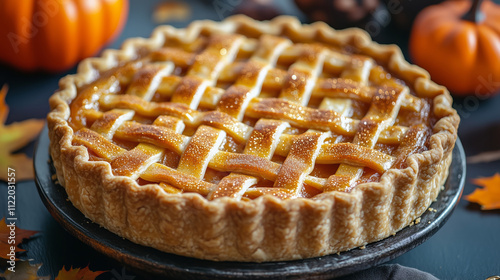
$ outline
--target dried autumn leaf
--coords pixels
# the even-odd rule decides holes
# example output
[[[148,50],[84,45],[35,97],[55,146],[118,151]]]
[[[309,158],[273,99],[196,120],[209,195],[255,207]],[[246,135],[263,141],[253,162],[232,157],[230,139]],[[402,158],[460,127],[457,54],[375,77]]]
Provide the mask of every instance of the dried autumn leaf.
[[[473,164],[478,163],[485,163],[500,160],[500,150],[496,150],[498,151],[491,151],[485,152],[472,156],[467,157],[467,163]]]
[[[73,268],[71,267],[67,272],[64,266],[62,269],[59,272],[55,280],[95,280],[96,277],[103,273],[108,272],[106,271],[91,271],[88,266],[82,269],[78,268]]]
[[[3,85],[2,89],[0,89],[0,124],[4,124],[8,115],[9,109],[5,102],[5,98],[8,90],[8,86],[7,85]]]
[[[33,179],[33,165],[32,160],[22,153],[16,154],[12,154],[12,153],[28,144],[38,136],[44,125],[44,120],[29,119],[21,122],[17,122],[4,126],[9,109],[5,102],[5,97],[7,93],[7,87],[5,84],[0,91],[0,171],[0,180],[7,181],[8,168],[13,168],[15,171],[15,179],[18,181]]]
[[[496,173],[496,174],[490,177],[486,177],[474,179],[472,182],[477,185],[484,187],[482,188],[478,188],[474,190],[474,192],[465,197],[468,201],[477,203],[481,205],[481,210],[487,210],[500,209],[500,174]]]
[[[187,20],[191,14],[191,10],[188,4],[182,2],[172,1],[166,1],[158,4],[155,8],[153,14],[153,20],[157,23],[164,23],[170,21],[180,21]]]
[[[5,217],[0,221],[0,258],[7,258],[11,251],[11,246],[15,246],[15,252],[19,252],[26,251],[17,246],[22,243],[23,239],[28,239],[38,232],[37,231],[27,230],[21,229],[14,225],[9,222],[10,227],[6,224]],[[13,228],[15,231],[15,235],[11,235],[11,231]]]
[[[3,273],[0,273],[0,277],[4,277],[7,280],[47,280],[51,278],[47,276],[37,276],[38,271],[43,264],[35,264],[31,265],[28,261],[20,261],[16,263],[15,272],[9,271],[11,270],[7,270]]]

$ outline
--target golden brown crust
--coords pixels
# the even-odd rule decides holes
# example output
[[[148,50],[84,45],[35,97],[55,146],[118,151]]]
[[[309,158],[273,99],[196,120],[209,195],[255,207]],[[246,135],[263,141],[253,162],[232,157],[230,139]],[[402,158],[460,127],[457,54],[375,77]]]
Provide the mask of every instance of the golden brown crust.
[[[447,176],[459,120],[457,113],[451,107],[452,100],[447,90],[431,81],[427,72],[406,62],[397,46],[382,46],[371,41],[367,34],[357,29],[334,31],[322,22],[304,26],[292,17],[280,17],[268,22],[257,22],[243,16],[236,16],[219,23],[208,21],[195,22],[186,29],[176,29],[166,26],[157,28],[150,39],[132,39],[126,42],[121,50],[106,50],[102,57],[87,59],[79,65],[77,74],[60,79],[60,90],[49,99],[52,110],[48,116],[50,150],[59,181],[65,188],[72,203],[90,219],[117,234],[137,243],[180,255],[213,260],[254,261],[258,262],[307,258],[343,251],[385,238],[405,227],[422,214],[436,197]],[[138,58],[143,54],[160,48],[168,35],[193,42],[202,29],[213,29],[229,32],[242,29],[247,34],[283,34],[292,40],[317,41],[337,47],[352,47],[359,53],[369,56],[410,85],[418,96],[433,98],[433,112],[438,120],[434,126],[429,142],[429,150],[408,156],[405,169],[388,169],[377,182],[360,184],[349,193],[335,191],[322,194],[313,199],[300,198],[282,199],[265,195],[253,200],[237,200],[227,197],[210,200],[193,193],[169,194],[158,184],[139,186],[135,180],[121,176],[115,176],[109,163],[102,161],[89,161],[88,148],[73,145],[74,132],[68,123],[71,114],[69,105],[77,93],[77,88],[94,81],[99,74],[123,62]],[[297,153],[297,159],[310,160],[314,155]],[[304,141],[313,143],[319,139],[312,133]],[[309,56],[306,63],[314,64],[315,56]],[[182,114],[188,109],[171,108]],[[196,86],[194,80],[185,87]],[[178,102],[184,102],[179,94]],[[227,114],[233,114],[229,107]],[[295,84],[299,88],[305,85]],[[199,176],[194,170],[193,176]]]

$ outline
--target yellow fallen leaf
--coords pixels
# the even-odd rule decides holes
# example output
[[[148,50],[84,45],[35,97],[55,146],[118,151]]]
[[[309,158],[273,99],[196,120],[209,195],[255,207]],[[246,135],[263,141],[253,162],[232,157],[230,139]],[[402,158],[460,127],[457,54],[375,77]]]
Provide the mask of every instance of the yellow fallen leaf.
[[[5,123],[9,109],[5,102],[5,98],[8,88],[5,84],[0,91],[0,180],[8,181],[9,168],[14,169],[15,181],[19,181],[33,179],[33,165],[32,160],[22,153],[16,154],[12,154],[17,150],[25,146],[32,141],[38,136],[44,125],[44,120],[29,119],[21,122],[16,122],[6,126]]]
[[[51,278],[47,276],[37,276],[38,271],[43,264],[35,264],[31,265],[28,261],[17,261],[14,270],[14,272],[10,270],[6,270],[4,273],[0,273],[0,277],[2,277],[6,280],[48,280]]]

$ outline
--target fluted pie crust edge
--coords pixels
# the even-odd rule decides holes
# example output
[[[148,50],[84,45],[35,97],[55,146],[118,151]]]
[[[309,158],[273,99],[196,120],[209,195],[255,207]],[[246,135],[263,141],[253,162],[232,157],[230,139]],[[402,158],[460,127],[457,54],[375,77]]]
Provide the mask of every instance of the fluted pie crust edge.
[[[65,188],[71,202],[88,218],[115,233],[136,243],[179,255],[218,261],[252,261],[259,262],[310,258],[348,250],[391,236],[422,215],[437,196],[447,177],[453,148],[456,140],[459,117],[451,106],[452,100],[448,90],[432,82],[427,72],[406,62],[399,48],[392,45],[380,45],[372,41],[366,33],[358,29],[336,31],[321,22],[302,26],[297,19],[290,17],[280,17],[268,22],[258,22],[243,16],[234,16],[220,23],[209,21],[196,21],[184,30],[165,26],[158,27],[149,39],[137,38],[126,41],[121,50],[106,50],[101,57],[87,59],[80,63],[77,74],[64,77],[60,82],[60,88],[50,99],[51,111],[48,116],[50,152],[59,182]],[[198,194],[167,194],[157,185],[139,186],[135,181],[125,177],[113,176],[109,163],[101,161],[90,161],[86,147],[72,145],[73,131],[68,124],[70,110],[68,105],[77,93],[77,87],[93,82],[98,72],[113,68],[120,62],[133,59],[141,51],[155,49],[162,45],[166,34],[176,33],[188,37],[194,35],[201,26],[205,27],[230,29],[236,26],[245,26],[263,34],[273,34],[285,26],[293,36],[312,38],[320,35],[324,41],[331,41],[338,45],[355,47],[359,52],[373,58],[392,73],[400,77],[421,96],[435,97],[433,103],[434,113],[439,119],[435,125],[429,143],[429,150],[408,157],[406,169],[390,169],[381,176],[380,182],[359,184],[352,192],[330,192],[313,199],[299,198],[283,200],[268,195],[249,201],[238,201],[231,198],[222,198],[210,201]]]

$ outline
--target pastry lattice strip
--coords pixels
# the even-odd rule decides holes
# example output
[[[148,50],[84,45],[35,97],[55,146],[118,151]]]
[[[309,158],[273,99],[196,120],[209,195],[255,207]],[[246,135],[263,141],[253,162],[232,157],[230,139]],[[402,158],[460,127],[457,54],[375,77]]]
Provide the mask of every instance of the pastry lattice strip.
[[[356,127],[361,121],[343,116],[332,110],[317,109],[304,106],[288,101],[276,98],[267,98],[263,99],[258,97],[252,99],[244,115],[256,118],[265,118],[280,119],[300,128],[312,128],[320,130],[330,129],[333,133],[349,136],[354,136]],[[100,105],[104,108],[116,108],[132,110],[144,116],[151,117],[156,117],[162,115],[168,115],[180,118],[187,125],[195,127],[201,124],[208,123],[223,129],[232,136],[242,141],[248,139],[250,131],[254,128],[224,114],[216,111],[202,112],[190,109],[179,104],[168,102],[147,102],[132,96],[122,95],[106,95],[100,101]],[[379,138],[379,142],[388,144],[399,143],[406,131],[408,127],[398,126],[391,126],[383,130]]]
[[[360,83],[355,80],[350,79],[346,73],[344,77],[334,78],[319,77],[315,83],[312,83],[311,97],[349,98],[366,102],[370,102],[377,89]],[[186,68],[190,66],[189,62],[194,60],[194,54],[186,52],[165,48],[152,53],[152,61],[159,61],[172,60],[176,61],[176,65]],[[275,68],[271,68],[266,74],[262,85],[264,89],[280,90],[285,87],[286,78],[289,73],[283,69]],[[237,79],[245,74],[245,68],[246,62],[236,62],[227,64],[225,68],[221,70],[218,80],[225,83],[234,83]],[[337,71],[343,70],[351,59],[349,56],[328,50],[324,50],[324,59],[323,68],[333,68]],[[200,101],[203,106],[212,109],[216,107],[225,91],[216,87],[208,86]],[[169,76],[164,78],[157,92],[166,97],[171,96],[183,77],[175,76]],[[388,73],[384,71],[381,67],[375,67],[370,69],[371,71],[370,75],[373,80],[379,80],[393,87],[403,87],[393,80]],[[291,45],[284,50],[280,57],[287,56],[287,60],[293,61],[300,59],[301,50],[308,48],[303,45]],[[402,107],[408,110],[419,111],[422,105],[419,98],[408,94],[407,99],[403,100]],[[268,35],[263,35],[263,37],[275,37]]]
[[[393,82],[389,88],[374,88],[369,85],[370,76],[377,72],[369,60],[357,60],[349,62],[356,67],[345,64],[340,79],[318,77],[322,67],[330,67],[324,61],[332,52],[317,48],[305,49],[309,54],[305,61],[299,60],[290,67],[287,74],[272,68],[272,60],[276,60],[279,51],[274,53],[268,49],[256,49],[254,56],[241,67],[242,78],[237,79],[227,90],[217,89],[215,82],[219,74],[224,73],[224,67],[229,68],[235,65],[232,61],[242,40],[238,36],[221,37],[212,40],[204,51],[182,66],[191,67],[185,77],[172,76],[172,62],[156,62],[142,68],[132,63],[124,67],[118,74],[116,80],[130,84],[126,95],[114,95],[115,91],[109,89],[106,94],[88,93],[77,103],[82,104],[85,98],[95,100],[97,95],[101,108],[112,110],[102,114],[92,109],[80,113],[95,121],[92,127],[97,133],[85,128],[75,133],[74,143],[85,145],[99,157],[110,161],[115,175],[125,175],[150,181],[162,183],[214,197],[229,195],[241,197],[246,190],[253,192],[257,189],[266,194],[266,188],[248,188],[256,182],[255,177],[275,181],[275,189],[268,192],[283,196],[297,196],[303,183],[324,191],[348,189],[359,176],[364,165],[382,173],[411,152],[411,135],[423,135],[422,129],[393,126],[400,107],[413,110],[420,107],[417,97],[409,98],[417,102],[404,102],[402,96],[410,96],[403,87]],[[370,96],[373,103],[367,115],[361,121],[350,118],[325,105],[317,109],[306,107],[309,97],[323,95],[327,101],[329,97],[352,97],[364,101]],[[338,172],[327,180],[309,175],[315,163],[341,163]],[[261,127],[274,127],[268,137],[274,140],[265,152],[252,152],[252,145],[261,140],[251,136],[258,134]],[[243,154],[233,153],[218,150],[226,134],[231,135],[235,140],[248,143]],[[260,88],[271,86],[270,77],[275,81],[283,81],[282,99],[274,98],[257,98]],[[283,126],[262,118],[282,119],[298,127],[321,129],[297,136],[283,133]],[[207,167],[217,170],[239,172],[226,177],[217,185],[203,181],[203,175]],[[192,137],[181,135],[182,129],[159,124],[164,117],[189,126],[200,126]],[[402,143],[396,158],[371,149],[377,143]],[[158,163],[166,151],[177,153],[181,157],[177,170]],[[124,140],[139,140],[145,142],[128,151],[112,143],[112,137]],[[130,120],[134,114],[157,118],[152,125],[142,124]],[[253,128],[241,122],[244,115],[261,118],[261,124]],[[155,92],[170,96],[175,103],[150,101]],[[282,165],[270,160],[274,153],[289,156]],[[201,112],[196,110],[199,103],[217,107],[217,111]],[[340,143],[338,135],[354,136],[354,144]],[[135,162],[135,167],[121,170],[121,162]],[[100,88],[112,89],[117,83],[112,80]],[[310,146],[307,153],[301,152],[301,146]],[[301,165],[301,173],[289,167]],[[169,50],[162,50],[163,56],[169,56]],[[235,109],[227,104],[236,100]],[[334,138],[334,144],[323,144],[331,142],[326,138]],[[202,64],[203,59],[210,62],[208,66]],[[285,49],[283,56],[288,55],[289,49]],[[360,154],[364,157],[353,157],[352,154]],[[136,76],[129,74],[138,69]],[[328,127],[333,133],[325,132]],[[206,143],[211,143],[202,149]]]
[[[369,166],[375,170],[380,171],[385,171],[397,160],[393,157],[372,149],[363,148],[350,143],[340,143],[336,144],[325,145],[321,147],[323,153],[316,158],[317,163],[332,164],[347,162],[352,164]],[[278,177],[278,173],[282,165],[255,155],[226,152],[227,151],[217,151],[208,163],[208,167],[220,171],[233,171],[273,181]],[[134,175],[137,169],[129,166],[126,174],[121,171],[112,170],[115,175],[125,175],[135,177],[140,177],[146,180],[154,182],[165,182],[183,189],[187,191],[193,191],[191,186],[196,185],[203,185],[204,187],[198,190],[202,194],[207,195],[210,190],[214,189],[215,185],[204,181],[197,176],[184,173],[158,163],[149,166],[144,173],[140,174]],[[75,132],[73,142],[76,145],[84,145],[94,154],[99,158],[111,162],[134,149],[129,151],[115,144],[101,135],[87,128]],[[326,183],[326,179],[310,176],[306,176],[304,182],[312,186],[321,190]],[[183,176],[183,182],[190,181],[187,186],[182,185],[180,181],[176,181],[175,176]],[[360,159],[360,157],[353,157],[354,152],[362,155],[369,159]],[[208,134],[202,133],[205,137],[220,137],[216,134]],[[162,177],[161,172],[166,171],[172,177]],[[171,142],[163,146],[173,146]],[[141,160],[137,160],[137,164],[142,164]],[[171,130],[167,128],[161,128],[164,130]],[[162,142],[159,138],[157,142]],[[158,147],[155,142],[154,147]],[[132,161],[134,159],[127,156]]]
[[[265,36],[260,40],[261,45],[243,68],[243,75],[224,94],[221,99],[217,109],[241,121],[248,106],[251,100],[259,95],[265,77],[270,68],[275,65],[280,53],[291,42],[282,38],[269,36]],[[248,141],[243,152],[245,154],[257,156],[269,160],[271,159],[278,144],[279,137],[283,132],[287,124],[274,121],[264,120],[259,120],[249,137]],[[209,198],[214,199],[223,196],[229,196],[234,198],[241,199],[247,189],[258,182],[258,178],[233,172],[222,179],[216,188],[210,193]]]

